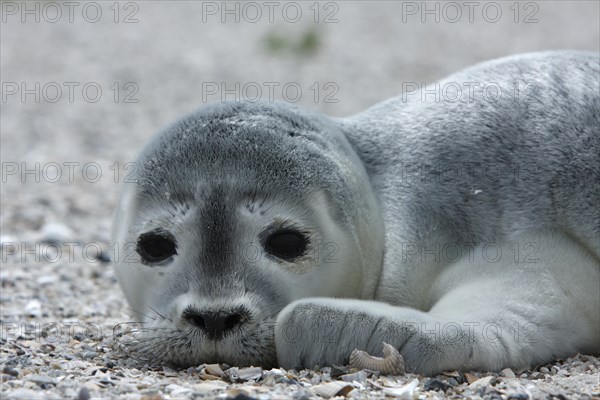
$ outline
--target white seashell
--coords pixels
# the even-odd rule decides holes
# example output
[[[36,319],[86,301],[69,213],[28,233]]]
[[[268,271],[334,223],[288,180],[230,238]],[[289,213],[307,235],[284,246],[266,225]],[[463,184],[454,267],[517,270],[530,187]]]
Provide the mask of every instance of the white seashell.
[[[326,398],[330,398],[336,396],[345,396],[354,389],[353,386],[347,383],[336,381],[332,381],[334,382],[330,382],[314,386],[312,389],[313,392],[322,397]]]
[[[350,366],[360,370],[366,369],[374,371],[378,371],[382,374],[387,375],[402,375],[406,372],[403,358],[396,348],[384,342],[383,345],[383,358],[371,356],[367,352],[356,349],[353,351],[350,357]]]
[[[407,384],[400,387],[394,388],[384,388],[383,393],[387,396],[392,396],[402,400],[406,400],[413,399],[416,388],[418,387],[419,381],[418,379],[414,379],[414,380]]]

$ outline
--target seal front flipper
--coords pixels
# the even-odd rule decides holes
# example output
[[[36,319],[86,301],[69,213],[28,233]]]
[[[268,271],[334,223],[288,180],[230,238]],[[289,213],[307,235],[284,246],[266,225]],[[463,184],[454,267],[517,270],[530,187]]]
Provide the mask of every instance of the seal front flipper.
[[[275,334],[278,362],[285,368],[292,368],[347,364],[352,351],[356,348],[381,356],[381,342],[387,342],[399,349],[404,358],[407,371],[431,375],[446,370],[498,370],[508,367],[519,370],[553,358],[565,358],[579,351],[598,352],[600,329],[597,322],[597,311],[600,307],[600,265],[592,253],[556,230],[518,235],[497,248],[501,257],[492,259],[488,247],[480,246],[462,260],[448,267],[432,285],[432,290],[438,298],[433,307],[427,312],[370,301],[318,298],[301,300],[287,306],[278,317]],[[515,261],[515,246],[529,249]]]

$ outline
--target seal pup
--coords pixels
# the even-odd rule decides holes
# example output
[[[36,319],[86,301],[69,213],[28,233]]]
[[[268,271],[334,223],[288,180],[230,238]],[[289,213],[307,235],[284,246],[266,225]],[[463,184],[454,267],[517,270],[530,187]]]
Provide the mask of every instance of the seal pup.
[[[116,214],[113,237],[123,251],[114,268],[124,293],[144,328],[134,350],[156,362],[183,366],[222,361],[232,365],[279,365],[285,368],[346,364],[354,348],[379,356],[384,341],[402,353],[407,370],[427,374],[448,370],[520,368],[577,353],[600,353],[600,134],[599,56],[595,53],[562,51],[519,55],[478,64],[417,92],[390,99],[352,117],[335,119],[291,105],[267,103],[226,103],[207,106],[166,128],[141,152],[136,181],[125,185]]]

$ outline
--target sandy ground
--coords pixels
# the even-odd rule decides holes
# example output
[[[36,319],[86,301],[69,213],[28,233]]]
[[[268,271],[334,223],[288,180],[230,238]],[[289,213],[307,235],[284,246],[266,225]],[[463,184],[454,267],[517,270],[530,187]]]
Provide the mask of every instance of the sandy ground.
[[[77,3],[71,11],[65,2],[3,2],[0,44],[2,93],[0,120],[2,174],[0,240],[18,244],[9,251],[3,246],[1,281],[2,398],[103,398],[120,397],[145,399],[242,396],[223,387],[207,388],[198,376],[202,369],[187,371],[137,369],[117,357],[112,340],[114,324],[131,320],[110,265],[95,257],[97,247],[109,254],[111,219],[119,188],[140,148],[160,127],[207,102],[237,99],[289,100],[338,117],[353,113],[401,92],[406,82],[430,82],[474,62],[521,52],[552,49],[599,49],[599,3],[595,1],[554,1],[521,3],[516,9],[513,2],[479,3],[472,11],[461,5],[460,11],[432,2],[427,5],[440,13],[422,15],[422,2],[347,2],[275,4],[272,13],[259,1],[260,10],[229,2],[227,10],[238,8],[239,14],[224,14],[221,2],[165,1]],[[423,377],[408,376],[389,381],[372,375],[366,380],[360,379],[348,396],[382,397],[385,387],[402,387],[418,377],[418,387],[406,389],[410,395],[436,398],[469,393],[474,398],[563,398],[600,396],[600,360],[585,355],[567,360],[487,380],[472,387],[463,374],[437,377],[451,387],[435,392],[436,384]],[[336,375],[334,371],[292,373],[273,370],[256,378],[263,393],[246,390],[245,395],[267,398],[277,396],[316,397],[313,386]],[[43,240],[67,240],[78,245],[45,247]]]

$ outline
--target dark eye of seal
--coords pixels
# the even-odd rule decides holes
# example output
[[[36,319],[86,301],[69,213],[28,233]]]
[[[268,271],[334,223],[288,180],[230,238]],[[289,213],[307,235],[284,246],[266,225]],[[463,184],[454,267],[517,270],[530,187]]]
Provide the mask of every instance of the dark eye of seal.
[[[308,241],[306,237],[297,231],[289,230],[281,230],[270,235],[266,240],[264,246],[267,252],[278,258],[288,261],[292,260],[302,255],[306,252]]]
[[[156,263],[165,260],[174,255],[177,254],[176,244],[173,238],[168,232],[162,231],[152,231],[140,235],[137,244],[137,253],[141,256],[143,261],[147,263]]]

